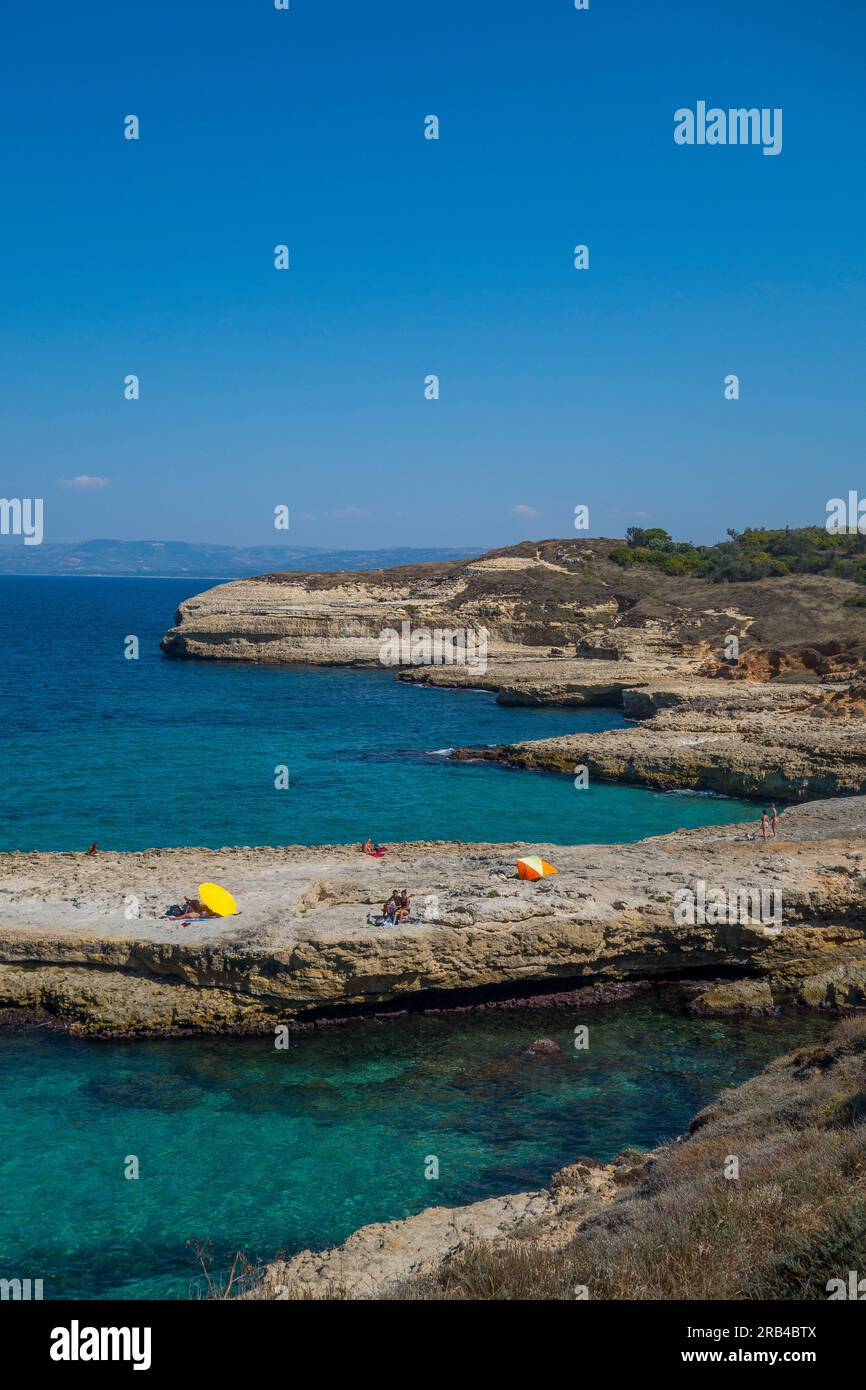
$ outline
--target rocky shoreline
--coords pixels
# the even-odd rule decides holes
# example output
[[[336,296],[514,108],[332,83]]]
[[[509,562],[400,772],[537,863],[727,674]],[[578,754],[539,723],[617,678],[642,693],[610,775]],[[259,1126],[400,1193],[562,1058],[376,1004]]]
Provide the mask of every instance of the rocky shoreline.
[[[494,747],[455,749],[454,756],[662,789],[705,791],[802,804],[783,810],[777,838],[764,845],[754,824],[714,827],[613,846],[401,844],[381,864],[346,846],[155,850],[140,854],[8,854],[0,856],[0,1027],[35,1023],[95,1039],[255,1033],[323,1026],[353,1015],[416,1008],[508,1007],[533,995],[577,1010],[646,989],[677,988],[699,1014],[769,1013],[786,1004],[846,1013],[866,1008],[866,700],[858,667],[866,631],[863,610],[841,610],[859,591],[844,580],[800,577],[790,585],[730,584],[709,601],[707,584],[616,572],[603,542],[545,542],[481,558],[360,575],[275,575],[218,586],[184,603],[162,649],[173,657],[318,664],[380,664],[382,631],[408,622],[429,627],[483,626],[490,636],[483,670],[450,665],[400,668],[399,680],[494,692],[500,704],[616,707],[632,727]],[[410,1280],[437,1279],[479,1243],[495,1255],[531,1237],[531,1259],[560,1250],[670,1155],[660,1153],[602,1164],[580,1160],[555,1176],[548,1188],[362,1229],[334,1251],[302,1254],[263,1270],[249,1297],[383,1297]],[[238,918],[179,927],[160,911],[206,878],[228,883],[242,908]],[[777,893],[781,914],[676,917],[683,890],[699,896],[707,886],[734,903]],[[397,881],[410,885],[416,917],[397,931],[366,924]],[[517,881],[513,860],[528,851],[554,860],[559,875],[533,884]],[[728,665],[721,653],[732,632],[744,645],[744,657]]]
[[[693,1118],[688,1132],[646,1153],[629,1148],[607,1163],[581,1157],[553,1174],[547,1188],[515,1193],[453,1208],[434,1206],[405,1219],[361,1227],[341,1244],[323,1251],[306,1250],[250,1270],[237,1297],[254,1300],[365,1299],[713,1300],[740,1299],[826,1300],[861,1262],[864,1212],[862,1202],[863,1085],[866,1078],[866,1019],[858,1017],[836,1027],[829,1038],[774,1061],[755,1078],[721,1094]]]
[[[256,1032],[410,1001],[435,1007],[547,986],[564,989],[685,976],[707,979],[739,977],[754,1009],[756,980],[763,984],[758,1008],[787,1002],[835,1009],[856,1006],[866,998],[866,797],[812,802],[783,812],[777,841],[755,841],[754,826],[707,827],[623,845],[583,846],[406,844],[394,846],[384,862],[371,860],[353,846],[160,850],[96,855],[17,853],[0,855],[0,1009],[54,1021],[83,1037],[134,1037]],[[208,878],[230,885],[241,907],[238,917],[181,925],[160,915],[166,905]],[[739,901],[747,919],[676,921],[677,895],[705,884]],[[367,925],[394,882],[410,885],[414,917],[399,930]],[[559,874],[535,883],[518,881],[514,864],[520,853],[540,852],[557,864]],[[781,918],[766,921],[757,900],[760,892],[780,894]],[[719,1007],[735,1008],[729,981]]]
[[[635,727],[489,748],[460,748],[452,755],[556,772],[586,768],[590,778],[660,789],[708,791],[741,797],[790,801],[866,793],[866,692],[860,668],[866,636],[866,609],[844,607],[858,597],[857,584],[809,576],[722,586],[623,571],[608,559],[615,542],[560,542],[520,545],[471,560],[352,574],[272,575],[217,586],[183,603],[161,646],[172,657],[293,664],[381,666],[384,634],[406,624],[415,631],[484,633],[484,661],[397,666],[396,678],[416,684],[493,692],[499,704],[618,708]],[[726,659],[732,641],[738,655]]]
[[[798,801],[866,793],[866,723],[862,720],[830,721],[805,715],[792,700],[790,708],[729,710],[718,714],[665,709],[634,728],[571,735],[492,747],[458,748],[450,756],[457,760],[492,761],[509,766],[574,775],[583,767],[589,780],[621,783],[657,789],[704,791],[770,802]]]
[[[321,1252],[306,1250],[285,1261],[273,1261],[256,1273],[252,1287],[238,1296],[246,1300],[289,1300],[315,1298],[375,1299],[393,1296],[408,1279],[432,1275],[478,1242],[500,1243],[519,1239],[523,1232],[543,1225],[549,1239],[564,1243],[588,1215],[611,1202],[618,1192],[617,1181],[632,1164],[600,1164],[584,1159],[554,1174],[548,1189],[509,1194],[458,1207],[431,1207],[407,1219],[362,1226],[340,1245]]]

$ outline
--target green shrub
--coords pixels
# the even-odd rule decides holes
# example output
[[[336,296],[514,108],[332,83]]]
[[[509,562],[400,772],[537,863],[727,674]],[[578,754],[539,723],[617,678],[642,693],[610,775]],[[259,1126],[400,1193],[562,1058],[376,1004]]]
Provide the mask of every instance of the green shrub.
[[[695,546],[688,542],[674,542],[662,528],[629,528],[627,535],[628,545],[614,548],[608,555],[611,560],[622,567],[648,563],[669,575],[691,574],[715,582],[746,582],[801,573],[832,576],[866,585],[866,537],[856,534],[830,534],[821,526],[792,529],[748,528],[742,532],[729,532],[729,539],[712,546]],[[846,601],[849,606],[865,606],[866,599],[853,598]]]

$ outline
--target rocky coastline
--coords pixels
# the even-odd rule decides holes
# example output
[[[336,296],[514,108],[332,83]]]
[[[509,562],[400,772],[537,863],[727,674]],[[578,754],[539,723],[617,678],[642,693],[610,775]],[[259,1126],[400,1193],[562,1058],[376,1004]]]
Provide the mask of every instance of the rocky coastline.
[[[846,607],[860,592],[853,582],[808,576],[721,585],[623,572],[607,558],[614,541],[529,543],[469,560],[350,574],[272,575],[217,586],[183,603],[161,646],[173,658],[310,664],[382,666],[383,635],[407,624],[415,631],[485,632],[484,661],[399,664],[393,672],[403,682],[494,692],[498,703],[572,708],[607,707],[619,710],[635,727],[491,748],[460,748],[453,755],[560,773],[585,767],[590,778],[667,790],[709,791],[746,798],[792,801],[866,793],[866,690],[862,675],[866,636],[866,608]]]
[[[499,703],[618,708],[628,727],[493,747],[456,749],[452,756],[667,790],[711,791],[782,805],[778,837],[763,844],[755,823],[714,827],[613,846],[400,844],[382,865],[349,846],[153,850],[138,854],[0,854],[0,1026],[44,1025],[96,1040],[301,1030],[380,1010],[503,1007],[534,996],[579,1010],[644,989],[676,988],[698,1014],[762,1014],[790,1005],[846,1015],[866,1008],[866,612],[854,607],[857,585],[831,578],[724,585],[617,572],[606,557],[610,542],[545,542],[465,561],[348,575],[272,575],[218,586],[184,603],[161,646],[172,658],[378,666],[383,631],[408,623],[427,628],[484,627],[484,666],[426,665],[397,668],[398,680],[494,692]],[[360,1230],[335,1251],[299,1255],[261,1270],[249,1298],[437,1296],[444,1272],[481,1245],[489,1261],[524,1242],[521,1260],[565,1250],[593,1220],[672,1161],[669,1150],[602,1164],[580,1160],[553,1177],[550,1187]],[[179,927],[160,912],[202,878],[230,882],[242,909],[238,918]],[[733,902],[754,902],[762,890],[779,894],[780,916],[676,916],[680,895],[708,887]],[[396,931],[367,925],[394,880],[411,884],[416,916]],[[555,861],[559,875],[533,884],[517,881],[513,860],[530,851]],[[723,654],[732,634],[742,648],[734,663]]]
[[[251,1300],[370,1299],[407,1300],[822,1300],[847,1296],[849,1270],[861,1267],[864,1210],[862,1202],[863,1086],[866,1079],[866,1018],[840,1023],[827,1039],[775,1060],[755,1078],[721,1094],[693,1118],[688,1132],[649,1151],[625,1150],[608,1163],[580,1157],[553,1174],[546,1188],[515,1193],[453,1208],[432,1206],[406,1219],[362,1227],[341,1244],[323,1251],[306,1250],[250,1270],[237,1296]]]
[[[866,797],[811,802],[782,813],[778,838],[764,845],[746,825],[700,828],[619,846],[547,846],[420,843],[395,846],[382,864],[351,846],[159,850],[87,856],[20,852],[0,856],[0,1009],[54,1021],[83,1037],[131,1037],[254,1032],[403,1003],[454,1004],[546,986],[564,989],[685,976],[707,980],[734,975],[749,983],[748,1009],[754,1007],[754,981],[764,982],[761,1007],[785,1003],[832,1008],[856,1007],[866,999]],[[180,925],[160,914],[190,886],[208,879],[231,883],[240,907],[239,916]],[[678,894],[720,890],[748,920],[677,920]],[[367,925],[395,879],[412,885],[414,916],[400,930]],[[539,850],[555,862],[560,873],[535,883],[517,880],[515,858]],[[778,892],[782,917],[767,920],[758,899],[761,890]]]
[[[800,801],[866,793],[866,723],[861,719],[831,721],[809,716],[794,698],[786,705],[780,701],[774,710],[741,707],[716,713],[669,706],[634,727],[488,747],[456,749],[450,756],[457,760],[492,761],[509,766],[574,775],[584,768],[587,781],[615,782],[663,790],[705,791],[769,802]]]

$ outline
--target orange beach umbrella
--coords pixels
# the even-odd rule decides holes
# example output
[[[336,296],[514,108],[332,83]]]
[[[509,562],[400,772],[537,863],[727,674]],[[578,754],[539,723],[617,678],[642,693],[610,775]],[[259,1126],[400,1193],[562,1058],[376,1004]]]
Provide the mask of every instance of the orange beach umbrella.
[[[529,856],[517,860],[518,876],[521,880],[536,880],[548,875],[558,873],[557,869],[547,861],[538,856]]]

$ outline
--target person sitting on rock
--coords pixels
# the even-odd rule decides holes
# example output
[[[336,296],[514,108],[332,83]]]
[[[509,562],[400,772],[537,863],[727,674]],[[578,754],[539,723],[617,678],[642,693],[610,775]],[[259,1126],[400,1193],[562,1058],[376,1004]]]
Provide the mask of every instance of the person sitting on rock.
[[[397,894],[397,903],[394,921],[395,926],[401,925],[408,917],[410,913],[411,901],[405,888],[401,893]]]
[[[98,843],[94,841],[89,847],[86,852],[86,856],[95,856],[99,851]]]
[[[200,919],[209,918],[216,915],[196,898],[186,897],[182,904],[169,907],[164,914],[166,917],[190,919]]]

